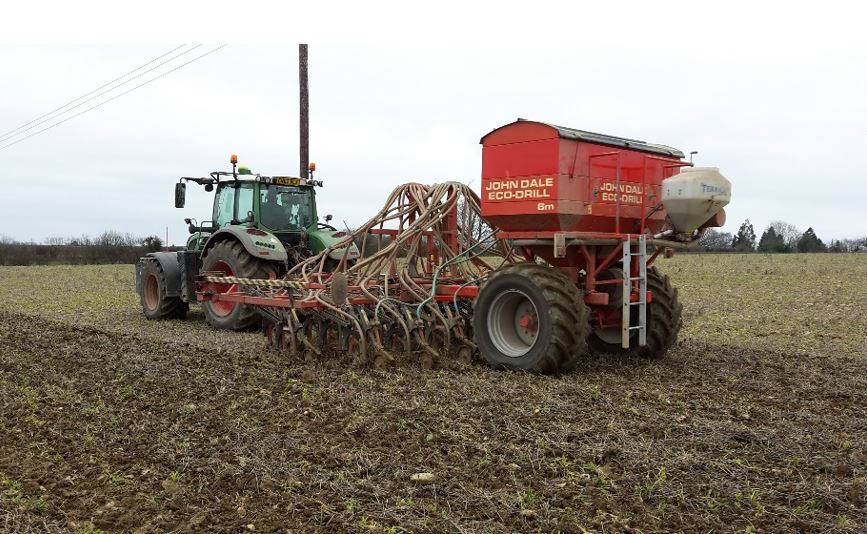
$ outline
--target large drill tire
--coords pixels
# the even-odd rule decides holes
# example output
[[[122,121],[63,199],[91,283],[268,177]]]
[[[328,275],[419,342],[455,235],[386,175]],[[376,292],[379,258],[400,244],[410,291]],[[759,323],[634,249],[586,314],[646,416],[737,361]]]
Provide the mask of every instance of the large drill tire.
[[[179,296],[171,297],[166,296],[167,290],[167,284],[165,274],[157,259],[147,259],[141,274],[141,289],[140,300],[144,314],[149,320],[174,319],[181,319],[186,317],[189,307]]]
[[[682,305],[679,301],[678,290],[673,287],[668,276],[663,274],[655,267],[651,267],[647,272],[648,288],[652,295],[651,301],[647,307],[647,344],[643,347],[638,345],[638,333],[633,333],[628,350],[623,348],[619,341],[612,343],[610,334],[603,337],[594,332],[589,339],[590,348],[595,352],[602,354],[616,354],[649,358],[661,358],[676,343],[677,337],[682,324]],[[620,334],[619,326],[616,330],[616,336]]]
[[[481,288],[473,312],[473,326],[474,336],[482,356],[492,367],[547,374],[570,371],[579,358],[587,352],[586,339],[590,332],[587,308],[578,289],[564,274],[554,268],[533,263],[523,263],[507,266],[493,273]]]
[[[243,278],[266,279],[276,272],[274,264],[250,255],[239,241],[227,240],[218,243],[206,253],[203,263],[203,271],[214,271],[221,272],[226,276],[234,276]],[[210,325],[217,329],[240,330],[246,330],[260,325],[261,318],[253,306],[224,301],[204,301],[203,308],[206,318]],[[234,287],[228,284],[215,284],[223,292],[227,292]]]

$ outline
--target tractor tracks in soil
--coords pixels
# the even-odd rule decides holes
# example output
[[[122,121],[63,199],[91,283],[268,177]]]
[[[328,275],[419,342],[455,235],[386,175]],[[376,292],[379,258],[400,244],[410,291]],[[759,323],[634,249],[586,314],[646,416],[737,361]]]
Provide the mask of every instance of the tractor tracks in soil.
[[[866,529],[867,387],[862,358],[740,348],[687,340],[660,361],[587,358],[572,375],[555,378],[494,371],[481,367],[428,371],[405,365],[386,373],[332,363],[305,366],[258,347],[244,349],[213,347],[148,333],[131,333],[0,311],[0,511],[0,525],[10,532],[103,530],[109,532],[215,531],[385,531],[391,526],[413,531],[629,531],[758,529],[768,531],[856,531]],[[434,473],[433,484],[417,484],[409,478],[416,472]]]

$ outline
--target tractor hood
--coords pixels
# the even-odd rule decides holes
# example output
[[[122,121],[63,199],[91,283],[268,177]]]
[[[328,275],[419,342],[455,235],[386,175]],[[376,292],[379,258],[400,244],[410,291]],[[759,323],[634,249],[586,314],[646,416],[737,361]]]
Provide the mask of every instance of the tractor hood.
[[[349,243],[348,252],[346,245],[337,247],[342,242],[347,240],[348,235],[346,232],[327,229],[317,229],[308,232],[308,246],[313,253],[316,254],[328,249],[334,248],[328,252],[328,257],[339,260],[343,258],[345,253],[348,260],[356,260],[361,256],[358,248],[353,241]]]

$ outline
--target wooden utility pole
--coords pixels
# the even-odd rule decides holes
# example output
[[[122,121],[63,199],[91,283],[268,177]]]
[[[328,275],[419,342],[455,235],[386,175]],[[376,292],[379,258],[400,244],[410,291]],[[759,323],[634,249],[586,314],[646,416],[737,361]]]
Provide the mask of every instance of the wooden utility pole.
[[[309,111],[308,88],[308,57],[307,44],[299,44],[299,71],[300,111],[299,115],[300,131],[300,159],[299,176],[306,179],[308,175],[309,153]]]

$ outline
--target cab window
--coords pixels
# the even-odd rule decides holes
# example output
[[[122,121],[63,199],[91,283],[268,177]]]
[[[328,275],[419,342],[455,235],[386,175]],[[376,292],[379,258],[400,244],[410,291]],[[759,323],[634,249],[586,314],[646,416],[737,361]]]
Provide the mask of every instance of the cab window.
[[[311,191],[291,186],[277,186],[273,185],[266,188],[262,188],[260,196],[260,208],[262,224],[273,231],[289,230],[298,230],[309,227],[313,221],[313,203]]]
[[[235,202],[238,206],[237,216],[240,221],[246,219],[248,212],[253,210],[253,197],[254,199],[253,183],[230,183],[222,186],[218,192],[214,207],[213,220],[217,226],[222,227],[231,223],[235,215]]]

